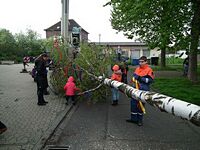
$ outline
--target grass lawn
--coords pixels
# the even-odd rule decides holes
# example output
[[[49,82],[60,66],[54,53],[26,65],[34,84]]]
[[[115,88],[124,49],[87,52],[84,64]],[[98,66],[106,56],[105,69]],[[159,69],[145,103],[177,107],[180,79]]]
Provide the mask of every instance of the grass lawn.
[[[179,77],[177,78],[156,78],[154,83],[152,85],[152,89],[157,92],[160,93],[176,98],[191,103],[195,104],[200,105],[200,84],[192,85],[192,84],[187,78]]]
[[[151,68],[155,71],[182,71],[183,69],[183,65],[168,65],[164,68],[159,67],[161,66],[151,66]]]
[[[164,68],[159,67],[161,66],[151,66],[151,68],[155,71],[167,71],[165,70],[172,71],[181,71],[182,73],[183,69],[183,65],[181,64],[170,64],[172,65],[168,65]],[[200,64],[198,64],[197,69],[198,73],[200,73]]]
[[[168,65],[164,68],[159,67],[161,66],[152,66],[150,67],[154,70],[152,71],[178,71],[183,72],[183,66],[181,65]],[[198,79],[200,79],[200,65],[197,66]]]

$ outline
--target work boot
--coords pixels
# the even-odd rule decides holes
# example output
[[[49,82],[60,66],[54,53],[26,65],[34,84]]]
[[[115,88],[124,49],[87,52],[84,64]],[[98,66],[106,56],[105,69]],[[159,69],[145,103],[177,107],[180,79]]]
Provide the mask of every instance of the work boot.
[[[132,119],[127,119],[126,122],[131,123],[139,124],[138,123],[138,121],[130,120]]]
[[[115,106],[116,105],[116,101],[112,101],[112,104],[110,105]]]
[[[42,106],[46,105],[46,103],[37,103],[37,105]]]
[[[47,104],[48,102],[43,99],[42,103],[43,103]]]
[[[77,103],[74,101],[72,101],[72,104],[75,105]]]
[[[118,105],[118,100],[116,100],[116,105]]]

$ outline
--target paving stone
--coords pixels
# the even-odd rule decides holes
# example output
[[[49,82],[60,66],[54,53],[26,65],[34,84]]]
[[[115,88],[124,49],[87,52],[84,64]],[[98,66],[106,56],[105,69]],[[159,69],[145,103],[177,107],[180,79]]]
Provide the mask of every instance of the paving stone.
[[[14,150],[23,149],[29,150],[34,149],[34,146],[38,148],[37,143],[40,143],[44,137],[49,135],[45,133],[48,133],[56,127],[55,124],[58,124],[61,120],[60,116],[64,116],[67,111],[70,107],[66,107],[64,98],[61,98],[55,95],[50,91],[50,95],[45,96],[45,100],[49,102],[46,106],[41,106],[43,107],[37,105],[37,96],[36,92],[37,88],[36,84],[33,79],[29,73],[19,73],[22,69],[23,65],[21,64],[16,64],[14,65],[0,65],[0,100],[0,117],[1,121],[5,123],[8,129],[6,132],[0,135],[0,150],[10,149]],[[29,72],[34,67],[31,63],[27,69]]]

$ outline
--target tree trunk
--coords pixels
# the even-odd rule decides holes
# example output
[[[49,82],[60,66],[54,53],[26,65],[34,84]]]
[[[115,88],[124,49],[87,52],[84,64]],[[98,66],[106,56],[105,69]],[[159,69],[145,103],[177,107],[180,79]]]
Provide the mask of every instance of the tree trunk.
[[[166,48],[164,46],[161,50],[161,65],[160,63],[161,68],[165,68],[166,66]]]
[[[189,56],[189,64],[188,79],[194,83],[196,83],[198,81],[197,74],[197,49],[199,40],[200,30],[200,0],[193,0],[193,5],[194,15],[192,19],[191,28],[191,44]]]

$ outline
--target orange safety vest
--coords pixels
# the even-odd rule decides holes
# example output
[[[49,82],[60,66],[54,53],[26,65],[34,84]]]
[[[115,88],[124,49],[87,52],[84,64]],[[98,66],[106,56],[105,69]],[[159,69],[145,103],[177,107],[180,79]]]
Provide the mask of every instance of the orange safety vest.
[[[121,82],[122,78],[121,74],[119,74],[113,73],[111,79],[114,80]]]
[[[143,77],[148,75],[149,76],[153,79],[154,79],[154,76],[153,71],[146,63],[146,65],[141,67],[141,66],[136,68],[136,69],[134,73],[138,75],[139,76]]]

